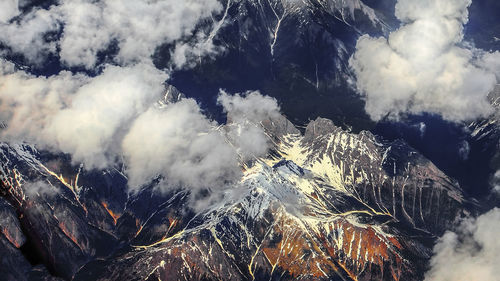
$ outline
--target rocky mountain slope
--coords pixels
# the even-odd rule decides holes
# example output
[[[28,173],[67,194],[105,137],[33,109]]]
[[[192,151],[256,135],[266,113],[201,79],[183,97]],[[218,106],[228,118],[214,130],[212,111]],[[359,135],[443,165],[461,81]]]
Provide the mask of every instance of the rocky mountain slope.
[[[51,280],[51,274],[67,280],[420,280],[430,256],[433,239],[442,233],[457,218],[474,208],[463,197],[458,185],[417,152],[401,142],[383,143],[369,132],[350,133],[335,126],[330,120],[320,118],[309,123],[303,135],[284,116],[260,123],[274,146],[266,157],[241,163],[245,176],[231,189],[226,191],[224,198],[203,211],[192,209],[187,190],[173,190],[168,194],[157,193],[154,182],[134,194],[127,194],[126,179],[119,169],[89,172],[71,164],[67,157],[37,150],[26,144],[1,144],[2,210],[1,250],[11,253],[1,261],[7,280],[25,280],[34,275]]]
[[[251,89],[260,91],[279,100],[282,108],[293,123],[300,124],[307,124],[309,118],[314,119],[319,116],[332,119],[335,123],[353,127],[357,130],[369,127],[370,122],[363,109],[364,105],[353,89],[353,75],[348,65],[348,60],[355,48],[357,38],[364,33],[379,35],[387,33],[393,23],[391,11],[373,5],[369,7],[364,1],[356,0],[329,1],[321,0],[258,0],[238,1],[223,1],[226,12],[218,17],[218,29],[206,31],[222,50],[219,55],[200,59],[195,67],[188,69],[176,69],[170,82],[189,97],[194,97],[212,112],[216,111],[213,105],[220,88],[233,92],[242,92]],[[166,67],[171,57],[172,45],[159,47],[154,57],[157,67]],[[210,24],[201,24],[200,30],[207,29]]]

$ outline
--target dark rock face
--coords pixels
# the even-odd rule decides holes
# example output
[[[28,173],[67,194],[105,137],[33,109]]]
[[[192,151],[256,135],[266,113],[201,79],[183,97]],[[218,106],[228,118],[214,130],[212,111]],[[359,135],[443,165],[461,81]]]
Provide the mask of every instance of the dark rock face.
[[[27,260],[25,259],[20,250],[21,246],[26,242],[26,238],[22,232],[17,217],[15,210],[5,199],[0,198],[0,251],[2,255],[0,259],[0,276],[6,280],[26,280],[26,273],[30,271],[31,266]]]
[[[34,148],[26,145],[18,145],[10,146],[3,143],[1,147],[2,179],[2,189],[6,196],[16,209],[18,222],[30,243],[32,254],[36,256],[39,263],[45,264],[48,270],[57,275],[66,279],[71,279],[74,273],[83,265],[92,259],[109,255],[117,241],[109,231],[108,215],[102,206],[89,213],[89,208],[96,206],[94,201],[86,202],[86,190],[79,190],[78,180],[80,173],[77,168],[73,175],[70,167],[65,167],[64,159],[45,161],[48,166],[57,166],[67,174],[56,174],[41,162],[44,158]],[[100,196],[97,200],[106,200],[105,196]]]
[[[490,93],[488,97],[495,110],[488,118],[466,123],[452,123],[444,120],[437,115],[410,116],[407,120],[400,122],[387,121],[378,123],[376,129],[371,132],[390,140],[404,139],[410,145],[431,161],[448,176],[456,179],[469,198],[475,198],[480,201],[486,211],[496,204],[497,196],[491,192],[492,186],[496,185],[499,179],[493,175],[500,169],[500,160],[499,148],[500,134],[498,106],[499,105],[500,87],[497,86],[495,90]],[[492,201],[486,204],[488,200]]]
[[[500,206],[500,198],[497,191],[493,191],[489,188],[493,185],[493,188],[500,186],[500,175],[498,172],[500,168],[500,87],[498,84],[494,91],[489,95],[489,99],[495,110],[493,115],[486,119],[470,123],[468,127],[470,134],[470,152],[469,160],[475,169],[470,169],[482,176],[487,186],[486,190],[481,190],[480,196],[487,196],[487,203],[484,209],[488,209],[495,206]]]
[[[71,165],[68,157],[39,151],[28,145],[1,144],[2,198],[0,211],[4,220],[0,245],[10,254],[1,262],[6,265],[8,280],[25,280],[29,277],[50,280],[51,274],[69,280],[422,280],[435,235],[439,235],[458,217],[468,210],[468,203],[463,197],[460,188],[430,162],[402,142],[381,143],[370,133],[353,134],[339,128],[329,120],[319,118],[308,125],[303,136],[285,117],[276,117],[261,123],[274,146],[268,156],[248,165],[243,178],[223,200],[205,211],[194,212],[188,203],[189,192],[180,190],[161,195],[155,191],[156,181],[134,194],[127,194],[126,179],[119,170],[89,172]],[[31,264],[20,249],[29,244],[37,259]]]
[[[223,4],[228,5],[228,15],[215,38],[215,44],[224,48],[224,52],[214,59],[207,58],[192,69],[175,71],[170,82],[189,97],[194,97],[212,112],[219,89],[225,89],[231,92],[243,92],[249,90],[259,90],[264,94],[277,98],[280,102],[282,110],[290,120],[296,124],[306,124],[309,120],[321,116],[334,120],[336,124],[343,124],[357,128],[369,128],[372,124],[364,111],[364,103],[354,91],[352,86],[353,76],[348,65],[348,60],[355,47],[357,38],[362,34],[382,35],[389,30],[388,26],[390,11],[376,10],[359,0],[339,1],[312,0],[300,1],[271,0],[267,1],[249,0],[245,1],[223,0]],[[163,67],[162,63],[168,60],[172,46],[165,46],[158,49],[155,59],[158,67]],[[223,118],[214,113],[216,119]]]

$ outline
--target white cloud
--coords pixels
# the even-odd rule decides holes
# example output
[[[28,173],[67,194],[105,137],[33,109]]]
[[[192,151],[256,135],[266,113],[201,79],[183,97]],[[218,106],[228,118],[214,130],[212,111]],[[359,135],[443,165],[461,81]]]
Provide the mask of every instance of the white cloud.
[[[494,185],[492,189],[492,194],[496,196],[500,196],[500,185]]]
[[[228,124],[226,127],[227,137],[236,148],[243,161],[249,160],[255,157],[260,157],[265,155],[270,147],[269,138],[265,133],[260,123],[265,120],[276,118],[280,116],[279,108],[276,99],[262,95],[257,91],[238,94],[231,96],[222,90],[218,98],[218,103],[223,106],[224,112],[227,113]]]
[[[22,71],[12,71],[12,65],[5,62],[3,68],[9,71],[0,76],[1,95],[0,100],[0,117],[9,126],[0,134],[3,140],[19,140],[30,141],[44,147],[71,154],[75,162],[84,162],[88,168],[102,168],[107,166],[114,160],[123,137],[134,119],[149,108],[161,95],[164,89],[163,83],[168,76],[150,65],[142,64],[128,67],[106,66],[102,74],[94,78],[63,72],[51,77],[35,77]]]
[[[500,170],[497,170],[493,176],[491,180],[491,187],[492,185],[491,192],[492,196],[498,196],[499,199],[500,197]]]
[[[103,74],[93,79],[87,84],[78,89],[72,100],[71,105],[55,114],[43,133],[45,138],[56,145],[61,151],[72,154],[74,161],[83,162],[92,168],[105,168],[117,153],[121,140],[128,130],[131,122],[144,112],[156,101],[160,98],[164,88],[163,83],[167,77],[164,73],[147,64],[141,64],[131,67],[122,67],[109,66],[104,70]]]
[[[202,57],[209,56],[215,56],[215,55],[223,52],[224,48],[214,45],[212,40],[210,37],[206,37],[206,34],[202,32],[197,34],[197,39],[193,42],[178,42],[175,47],[171,55],[172,57],[172,63],[177,69],[195,66],[201,59]]]
[[[469,157],[470,153],[470,145],[468,141],[464,140],[459,144],[458,153],[459,156],[462,161],[467,161]]]
[[[481,66],[488,70],[489,71],[495,74],[497,78],[497,81],[500,81],[500,51],[495,51],[497,52],[489,53],[484,53],[482,57]]]
[[[0,22],[0,41],[10,48],[15,53],[24,55],[26,59],[33,63],[38,64],[42,63],[46,56],[50,53],[56,53],[56,42],[50,41],[45,38],[45,35],[49,32],[57,31],[60,26],[58,19],[59,15],[47,10],[39,9],[28,13],[20,19],[11,23],[4,23]]]
[[[418,125],[420,133],[420,138],[423,138],[424,137],[426,132],[427,126],[424,122],[420,122]]]
[[[276,99],[268,96],[264,96],[257,91],[252,91],[242,94],[230,95],[222,90],[218,98],[218,103],[223,106],[224,110],[227,114],[228,120],[231,122],[241,122],[246,120],[257,123],[270,118],[275,118],[279,116],[279,107]]]
[[[41,134],[54,115],[64,108],[69,106],[74,95],[79,87],[88,82],[88,77],[81,75],[73,75],[68,72],[62,72],[55,76],[47,77],[36,77],[23,71],[16,71],[13,64],[0,58],[0,119],[8,124],[8,128],[2,131],[2,139],[24,140],[37,142],[41,139]]]
[[[111,40],[117,40],[120,50],[116,59],[121,64],[139,61],[150,57],[159,44],[172,42],[192,33],[197,24],[202,20],[209,18],[213,13],[221,11],[222,7],[217,0],[155,1],[118,1],[105,0],[95,2],[81,0],[77,1],[63,1],[60,8],[65,24],[63,36],[61,40],[61,59],[70,65],[82,65],[91,68],[95,63],[97,52],[105,49],[109,44]]]
[[[173,65],[177,68],[192,67],[204,56],[213,56],[223,52],[224,48],[220,46],[216,46],[213,41],[214,38],[222,27],[225,25],[228,14],[232,1],[228,0],[222,17],[218,22],[214,22],[205,30],[200,30],[193,36],[196,40],[191,40],[187,42],[177,42],[172,54]]]
[[[223,6],[216,0],[186,0],[182,1],[172,0],[157,1],[139,0],[118,1],[110,0],[91,1],[87,0],[62,0],[48,9],[35,9],[22,17],[19,21],[9,23],[2,23],[1,17],[8,18],[15,14],[9,10],[13,6],[10,0],[3,5],[6,9],[0,16],[0,41],[9,46],[14,52],[22,54],[32,62],[41,62],[48,53],[58,53],[63,63],[69,66],[82,66],[88,69],[94,68],[97,60],[98,53],[107,49],[112,42],[116,42],[119,49],[114,61],[121,65],[128,65],[149,60],[157,46],[164,43],[170,43],[191,35],[200,22],[205,21],[211,26],[217,26],[210,16],[223,10]],[[198,47],[198,53],[202,55],[217,52],[216,48],[212,44],[212,37],[200,36],[204,38],[196,38],[191,44]],[[58,38],[47,40],[44,36],[49,32],[58,32],[62,27],[62,35]],[[189,58],[182,57],[182,52],[176,55],[176,64],[189,63]],[[203,45],[196,40],[203,39]],[[60,48],[59,54],[56,45]]]
[[[152,108],[135,120],[130,130],[123,140],[123,150],[128,167],[127,173],[130,177],[129,185],[134,188],[139,187],[146,182],[159,175],[165,176],[164,186],[168,188],[182,186],[197,190],[204,188],[224,188],[227,182],[231,182],[239,177],[240,173],[235,152],[231,146],[227,144],[222,135],[215,129],[216,123],[207,119],[200,111],[199,107],[193,99],[184,99],[176,103],[168,105],[164,108]]]
[[[398,0],[396,7],[396,16],[404,23],[399,29],[391,33],[388,38],[375,38],[365,35],[358,39],[355,53],[349,61],[356,74],[358,90],[366,96],[366,110],[373,120],[379,120],[387,115],[396,119],[402,113],[418,114],[423,112],[436,113],[449,120],[456,121],[472,119],[486,116],[493,111],[486,97],[498,81],[494,74],[499,71],[500,56],[489,54],[463,45],[463,26],[468,20],[467,9],[471,2],[470,0],[448,0],[438,1],[424,0],[420,1]]]
[[[16,16],[20,13],[18,5],[18,0],[3,0],[0,4],[0,23],[4,23],[7,22],[11,19]]]
[[[24,193],[30,197],[40,196],[49,197],[53,197],[59,193],[58,189],[47,182],[43,181],[37,181],[35,182],[29,182],[25,184],[22,186]]]
[[[491,280],[497,280],[500,275],[500,255],[498,255],[500,248],[500,241],[497,234],[500,233],[500,209],[496,208],[475,219],[470,218],[463,221],[456,232],[447,232],[439,239],[434,249],[434,255],[431,260],[431,269],[425,274],[425,281],[448,281]]]

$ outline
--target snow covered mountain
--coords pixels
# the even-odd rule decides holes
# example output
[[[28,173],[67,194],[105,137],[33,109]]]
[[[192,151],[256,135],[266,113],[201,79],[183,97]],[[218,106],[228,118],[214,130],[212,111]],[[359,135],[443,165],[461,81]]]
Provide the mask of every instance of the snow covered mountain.
[[[381,143],[369,131],[354,135],[337,127],[329,120],[320,118],[309,123],[303,135],[283,116],[260,123],[274,146],[268,156],[243,163],[244,178],[227,192],[223,200],[203,211],[195,211],[188,203],[188,193],[183,189],[164,195],[154,191],[154,182],[135,194],[127,194],[125,177],[118,171],[87,172],[71,165],[65,156],[41,152],[28,145],[3,143],[1,147],[2,208],[3,218],[1,241],[2,251],[12,253],[2,260],[2,266],[15,280],[27,280],[27,276],[44,276],[50,280],[49,272],[66,280],[371,280],[420,280],[431,252],[432,241],[459,217],[474,209],[472,203],[465,200],[458,185],[417,152],[401,142]]]

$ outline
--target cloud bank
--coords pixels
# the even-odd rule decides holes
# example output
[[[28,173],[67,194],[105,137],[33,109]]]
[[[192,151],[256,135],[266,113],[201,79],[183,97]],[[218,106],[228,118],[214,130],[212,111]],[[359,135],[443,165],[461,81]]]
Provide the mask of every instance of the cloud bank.
[[[426,274],[424,279],[427,281],[493,280],[497,280],[500,275],[500,257],[498,254],[500,250],[500,241],[497,234],[500,233],[500,209],[496,208],[475,219],[470,218],[463,221],[456,232],[448,232],[440,238],[434,249],[434,255],[431,261],[431,268]]]
[[[1,98],[0,117],[9,126],[1,132],[4,140],[29,141],[44,147],[73,155],[73,161],[85,163],[88,168],[104,168],[112,163],[118,151],[120,142],[129,127],[130,123],[160,98],[164,89],[163,82],[167,78],[166,74],[147,64],[139,64],[129,67],[106,66],[102,74],[92,78],[84,75],[65,72],[47,78],[33,76],[23,71],[9,70],[0,77]],[[4,61],[3,68],[13,67]]]
[[[33,63],[41,63],[48,54],[57,55],[66,66],[93,69],[98,61],[99,54],[108,53],[108,49],[115,45],[119,51],[112,57],[115,64],[128,65],[149,60],[159,45],[172,43],[190,36],[201,22],[206,22],[208,26],[206,33],[200,32],[192,39],[191,45],[196,46],[196,55],[201,56],[218,52],[212,42],[213,36],[208,36],[215,28],[220,28],[219,23],[212,19],[213,15],[223,12],[223,6],[216,0],[166,0],[162,1],[132,0],[123,1],[105,0],[94,1],[86,0],[61,0],[47,9],[35,8],[18,19],[11,19],[19,13],[17,0],[7,0],[0,3],[0,42],[6,45],[15,53],[20,54]],[[182,66],[190,62],[189,54],[185,52],[174,51],[176,55],[175,64]]]
[[[500,66],[500,53],[488,53],[463,44],[463,26],[468,22],[468,10],[471,0],[423,0],[419,1],[407,0],[398,0],[394,14],[403,23],[399,29],[390,33],[388,38],[375,38],[365,35],[358,39],[355,52],[349,62],[357,77],[357,89],[365,96],[367,112],[373,120],[379,120],[387,116],[395,118],[404,113],[417,114],[425,112],[438,114],[447,120],[458,121],[487,116],[492,110],[487,97],[497,82]]]
[[[64,71],[51,77],[38,77],[16,68],[14,64],[0,59],[0,119],[8,126],[0,131],[0,141],[33,143],[42,148],[70,154],[74,163],[84,163],[86,169],[104,169],[113,167],[119,163],[124,163],[131,191],[136,191],[155,178],[162,177],[161,189],[186,188],[196,193],[202,190],[211,190],[215,193],[222,191],[241,178],[241,162],[263,156],[268,152],[269,142],[259,122],[279,114],[279,108],[275,99],[263,96],[256,91],[232,96],[224,92],[220,93],[219,100],[230,121],[227,126],[221,126],[204,115],[195,100],[185,98],[173,103],[159,103],[166,89],[164,82],[169,76],[150,64],[140,63],[129,66],[105,65],[101,74],[94,77]]]

